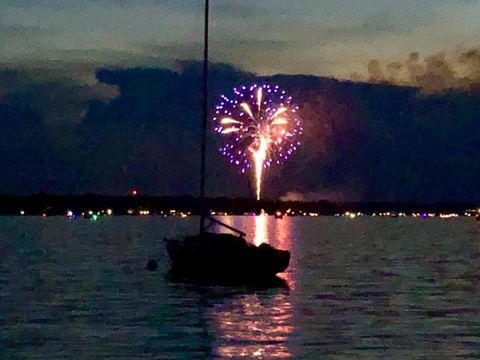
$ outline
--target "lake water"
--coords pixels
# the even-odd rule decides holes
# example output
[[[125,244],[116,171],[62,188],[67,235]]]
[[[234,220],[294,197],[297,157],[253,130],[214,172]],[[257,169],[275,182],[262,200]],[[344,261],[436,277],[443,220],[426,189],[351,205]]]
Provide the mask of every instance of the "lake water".
[[[449,219],[365,218],[350,219],[333,217],[275,219],[271,217],[222,217],[223,221],[246,230],[250,240],[257,242],[267,241],[274,246],[291,250],[292,260],[288,271],[283,276],[291,288],[259,291],[217,287],[197,287],[169,283],[163,278],[169,266],[162,239],[195,232],[197,225],[197,218],[129,217],[107,217],[94,221],[84,220],[70,221],[64,218],[0,217],[0,359],[192,359],[215,358],[290,358],[309,359],[336,358],[449,359],[455,357],[480,357],[480,223],[470,218]],[[159,271],[147,272],[144,267],[150,257],[159,261]]]

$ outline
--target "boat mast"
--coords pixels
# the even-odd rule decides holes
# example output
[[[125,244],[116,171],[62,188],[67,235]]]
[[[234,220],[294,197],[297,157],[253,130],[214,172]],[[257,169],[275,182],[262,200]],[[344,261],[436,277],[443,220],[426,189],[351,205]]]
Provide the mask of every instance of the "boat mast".
[[[208,44],[209,12],[209,0],[205,0],[204,34],[203,82],[203,113],[201,135],[201,158],[200,181],[200,233],[204,233],[205,229],[206,212],[205,189],[206,155],[206,137],[208,114]]]

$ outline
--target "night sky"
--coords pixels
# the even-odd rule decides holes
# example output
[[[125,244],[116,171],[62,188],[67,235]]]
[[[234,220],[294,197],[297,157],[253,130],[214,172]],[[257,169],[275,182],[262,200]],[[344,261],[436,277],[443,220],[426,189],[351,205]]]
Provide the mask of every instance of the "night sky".
[[[241,1],[211,0],[211,107],[220,94],[241,83],[272,81],[286,88],[300,107],[306,130],[301,150],[283,167],[270,170],[265,195],[292,199],[381,200],[429,202],[447,201],[480,202],[480,52],[478,43],[480,2],[464,0],[387,1],[365,0],[354,1],[298,0]],[[201,104],[199,60],[202,52],[202,2],[198,0],[90,1],[3,0],[0,17],[0,194],[27,194],[39,192],[124,194],[134,186],[147,194],[193,194],[197,193]],[[216,150],[218,143],[211,130],[209,136],[207,194],[218,196],[251,196],[247,177],[228,165]]]

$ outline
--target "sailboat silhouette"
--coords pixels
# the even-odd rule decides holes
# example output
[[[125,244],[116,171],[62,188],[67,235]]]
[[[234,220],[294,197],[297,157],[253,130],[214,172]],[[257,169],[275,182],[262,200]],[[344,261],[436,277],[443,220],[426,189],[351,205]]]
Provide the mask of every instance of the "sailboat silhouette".
[[[290,252],[285,250],[278,250],[265,243],[257,246],[246,241],[244,232],[221,222],[209,215],[205,198],[205,165],[206,135],[208,119],[208,58],[209,0],[205,0],[204,41],[203,80],[203,109],[201,143],[200,190],[200,227],[198,235],[188,236],[181,240],[172,240],[166,239],[166,247],[170,260],[171,267],[170,276],[172,280],[191,283],[230,285],[286,286],[285,282],[276,276],[279,273],[285,271],[289,264],[290,258]],[[223,226],[235,234],[220,234],[207,231],[213,225]]]

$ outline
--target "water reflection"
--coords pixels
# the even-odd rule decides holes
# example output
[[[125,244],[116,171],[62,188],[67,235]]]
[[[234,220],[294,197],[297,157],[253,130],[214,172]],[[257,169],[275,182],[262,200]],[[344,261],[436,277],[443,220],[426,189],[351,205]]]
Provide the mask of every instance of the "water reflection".
[[[269,219],[268,215],[263,212],[259,215],[254,217],[255,221],[255,227],[254,244],[258,246],[262,243],[269,243],[268,234],[268,219]]]
[[[285,250],[289,250],[292,254],[292,255],[289,267],[286,272],[280,274],[279,276],[284,279],[287,283],[290,289],[295,289],[296,283],[294,274],[296,267],[295,263],[296,259],[295,252],[293,248],[292,237],[293,237],[292,222],[293,222],[292,217],[287,216],[282,219],[274,219],[270,218],[274,225],[275,235],[275,239],[276,241],[271,244],[280,249]]]
[[[273,223],[275,234],[275,240],[276,238],[275,246],[280,249],[292,251],[292,235],[293,237],[292,230],[292,217],[285,217],[282,219],[274,219],[270,218]]]
[[[294,218],[287,216],[281,219],[277,219],[262,212],[259,216],[219,216],[218,219],[222,222],[246,232],[246,238],[257,246],[262,243],[266,243],[283,250],[289,250],[292,254],[291,262],[289,267],[286,272],[278,275],[287,282],[288,286],[292,289],[296,286],[294,277],[296,257],[294,246],[292,239],[295,237],[293,224]],[[222,232],[229,232],[228,229],[217,227],[215,231]]]
[[[163,277],[168,267],[168,259],[162,241],[163,237],[197,232],[197,219],[113,217],[101,222],[80,221],[72,222],[57,218],[0,218],[0,359],[59,358],[79,359],[148,358],[194,359],[201,358],[325,358],[357,358],[432,359],[478,357],[480,349],[480,234],[477,221],[469,219],[435,220],[361,218],[354,221],[342,218],[322,218],[224,217],[222,221],[246,231],[251,242],[263,227],[267,241],[273,246],[290,250],[292,254],[291,266],[283,276],[289,280],[290,290],[276,289],[261,291],[216,287],[205,289],[166,282]],[[157,272],[146,272],[144,267],[149,254],[158,260],[160,268]]]
[[[254,216],[222,216],[216,217],[222,222],[230,226],[237,228],[242,231],[246,232],[246,239],[259,246],[262,243],[267,243],[280,249],[291,250],[292,242],[292,226],[293,218],[289,217],[285,217],[282,219],[277,219],[262,212],[260,215]],[[229,232],[229,230],[217,226],[216,231],[221,232]]]
[[[292,305],[288,299],[288,294],[282,293],[273,294],[259,293],[257,294],[246,294],[215,305],[211,311],[211,316],[218,332],[218,337],[213,352],[216,356],[232,358],[244,357],[251,358],[286,358],[292,355],[288,347],[288,339],[293,330],[292,317]]]
[[[209,314],[218,332],[218,340],[213,352],[216,356],[232,358],[244,357],[249,358],[289,358],[293,356],[288,346],[288,341],[294,329],[293,318],[293,308],[288,291],[278,289],[248,294],[239,295],[232,298],[227,298],[217,304],[210,310]],[[290,250],[291,244],[291,218],[277,219],[262,212],[260,215],[247,217],[235,217],[227,216],[219,217],[220,221],[246,232],[248,239],[258,246],[262,243],[267,243],[278,248]],[[286,273],[282,274],[282,278],[286,280],[290,288],[294,285],[292,268]]]

